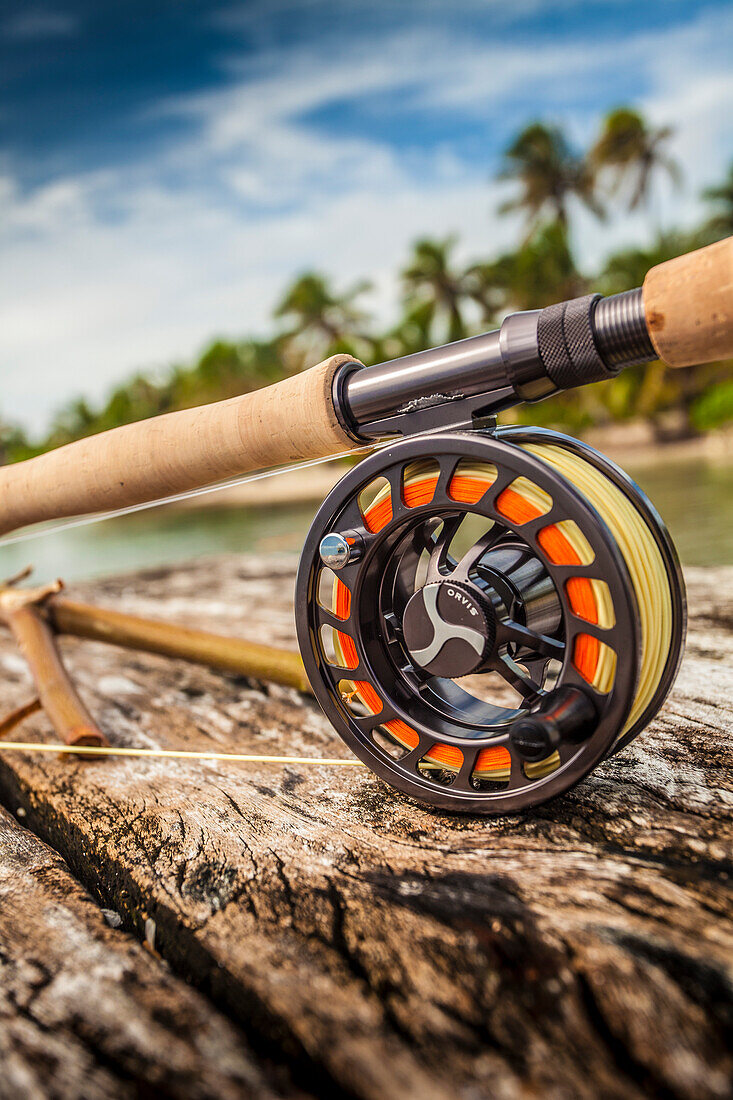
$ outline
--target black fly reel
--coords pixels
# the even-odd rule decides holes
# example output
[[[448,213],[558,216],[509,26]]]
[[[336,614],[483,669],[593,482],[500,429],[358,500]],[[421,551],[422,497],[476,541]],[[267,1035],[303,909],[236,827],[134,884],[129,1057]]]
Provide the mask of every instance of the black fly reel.
[[[657,514],[639,489],[608,460],[579,442],[545,430],[516,428],[490,433],[465,432],[415,437],[380,449],[348,473],[327,497],[311,528],[302,555],[296,594],[298,638],[308,676],[323,710],[354,753],[384,780],[403,792],[439,808],[503,814],[536,805],[570,788],[608,755],[627,744],[655,715],[674,681],[686,631],[684,589],[674,548]]]

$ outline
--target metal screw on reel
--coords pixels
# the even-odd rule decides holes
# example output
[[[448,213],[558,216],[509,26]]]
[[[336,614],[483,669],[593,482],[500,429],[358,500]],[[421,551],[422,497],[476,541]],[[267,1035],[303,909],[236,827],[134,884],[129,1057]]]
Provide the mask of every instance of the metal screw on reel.
[[[568,479],[514,442],[503,442],[490,435],[453,433],[406,440],[367,458],[338,484],[319,511],[305,545],[299,573],[296,601],[300,649],[316,696],[339,733],[361,759],[396,788],[439,807],[493,813],[522,809],[560,793],[582,778],[613,748],[632,711],[640,665],[639,609],[629,569],[603,517]],[[348,533],[360,546],[358,557],[331,574],[318,552],[326,536]],[[682,638],[678,629],[669,648],[674,670]],[[604,680],[588,672],[601,653]],[[470,524],[476,533],[465,544]],[[595,598],[599,613],[588,611]]]

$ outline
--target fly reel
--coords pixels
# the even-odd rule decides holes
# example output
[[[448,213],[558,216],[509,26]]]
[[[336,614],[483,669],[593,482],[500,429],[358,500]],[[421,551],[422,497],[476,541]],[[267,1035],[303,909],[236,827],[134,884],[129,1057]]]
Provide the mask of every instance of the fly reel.
[[[444,433],[407,439],[374,453],[343,477],[319,510],[304,547],[296,590],[297,628],[303,660],[316,697],[341,737],[365,764],[399,790],[443,809],[504,814],[540,803],[572,787],[607,756],[630,742],[656,714],[673,682],[681,656],[685,627],[684,589],[674,548],[657,514],[639,489],[615,466],[588,446],[551,431],[512,428],[493,432]]]

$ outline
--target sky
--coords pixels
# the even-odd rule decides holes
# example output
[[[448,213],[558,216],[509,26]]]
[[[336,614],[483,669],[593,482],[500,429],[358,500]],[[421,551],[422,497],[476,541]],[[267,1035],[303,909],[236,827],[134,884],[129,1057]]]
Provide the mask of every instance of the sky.
[[[459,259],[485,258],[517,243],[522,226],[496,212],[508,189],[494,180],[503,150],[520,127],[537,118],[560,123],[579,149],[589,144],[604,110],[632,102],[655,124],[675,127],[670,152],[683,168],[684,186],[658,185],[652,217],[616,217],[601,225],[579,210],[574,220],[574,245],[589,271],[613,249],[648,239],[653,225],[687,226],[701,217],[700,189],[721,179],[733,157],[733,4],[725,0],[242,0],[238,3],[191,0],[24,0],[0,0],[0,417],[40,434],[62,406],[81,394],[96,403],[129,374],[191,361],[211,338],[269,333],[272,309],[288,280],[305,269],[323,270],[341,288],[367,277],[375,287],[367,304],[379,320],[394,317],[398,302],[397,274],[415,238],[459,234]]]

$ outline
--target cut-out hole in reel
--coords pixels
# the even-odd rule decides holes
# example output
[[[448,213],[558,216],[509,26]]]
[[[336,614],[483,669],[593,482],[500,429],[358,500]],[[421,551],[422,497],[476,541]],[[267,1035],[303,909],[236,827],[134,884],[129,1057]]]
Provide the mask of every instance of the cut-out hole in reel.
[[[409,439],[365,460],[342,480],[321,508],[305,546],[298,581],[298,631],[305,663],[317,697],[341,735],[361,759],[397,788],[440,807],[501,813],[536,804],[569,788],[651,717],[669,689],[679,656],[684,625],[684,596],[673,550],[661,524],[641,494],[596,453],[558,435],[516,429],[501,439],[488,435],[434,435],[427,455],[424,440]],[[324,536],[355,530],[362,551],[325,582],[318,549]],[[327,624],[332,630],[333,650],[313,644]]]
[[[391,521],[393,514],[391,487],[388,481],[382,477],[376,477],[365,486],[359,494],[358,500],[359,508],[366,530],[371,533],[376,533]]]

